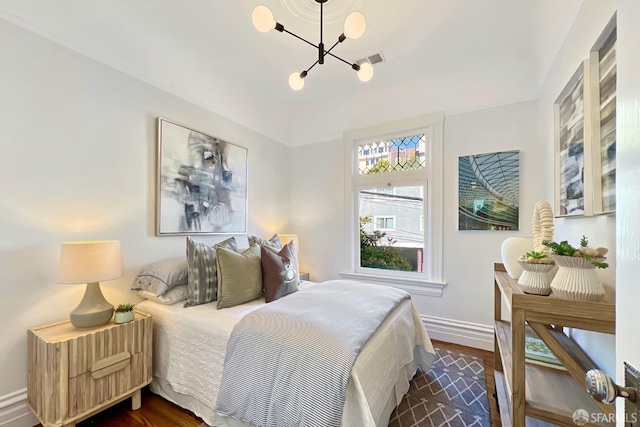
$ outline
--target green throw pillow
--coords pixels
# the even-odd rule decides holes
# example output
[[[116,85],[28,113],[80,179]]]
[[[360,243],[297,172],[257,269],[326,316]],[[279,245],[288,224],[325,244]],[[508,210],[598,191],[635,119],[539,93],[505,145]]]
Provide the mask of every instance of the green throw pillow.
[[[232,307],[262,297],[262,278],[260,245],[253,245],[241,254],[222,247],[216,247],[218,286],[217,294],[218,298],[217,309]]]

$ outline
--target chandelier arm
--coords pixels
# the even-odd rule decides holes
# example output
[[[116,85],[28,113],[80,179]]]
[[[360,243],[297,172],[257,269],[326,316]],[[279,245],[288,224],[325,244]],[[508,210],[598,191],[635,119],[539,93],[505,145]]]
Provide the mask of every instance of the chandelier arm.
[[[325,55],[330,54],[330,53],[340,42],[341,41],[337,41],[330,49],[325,51]]]
[[[314,64],[312,64],[309,68],[304,71],[306,77],[306,73],[308,73],[313,67],[319,63],[319,60],[316,60]]]
[[[281,31],[291,35],[308,44],[312,46],[317,49],[319,48],[319,46],[287,30],[283,28],[283,31]]]
[[[353,63],[351,63],[347,61],[332,53],[329,52],[325,53],[343,62],[353,68],[356,69],[355,67],[357,67],[359,68],[357,64]]]

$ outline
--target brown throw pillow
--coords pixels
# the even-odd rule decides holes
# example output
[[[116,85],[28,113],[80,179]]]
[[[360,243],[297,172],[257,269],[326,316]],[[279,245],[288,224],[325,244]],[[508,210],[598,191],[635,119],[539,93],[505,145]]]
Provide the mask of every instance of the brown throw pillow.
[[[267,303],[273,301],[298,290],[298,277],[299,273],[295,268],[293,260],[295,248],[290,242],[278,252],[261,247],[261,255],[262,277],[265,294],[265,300]]]

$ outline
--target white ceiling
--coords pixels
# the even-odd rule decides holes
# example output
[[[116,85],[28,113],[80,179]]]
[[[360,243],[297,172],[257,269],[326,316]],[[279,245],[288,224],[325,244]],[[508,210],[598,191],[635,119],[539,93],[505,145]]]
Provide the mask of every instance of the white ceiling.
[[[257,32],[251,24],[251,10],[259,3],[268,5],[285,28],[313,42],[318,42],[319,24],[295,17],[291,9],[317,7],[314,0],[22,0],[1,0],[0,17],[19,25],[289,145],[298,145],[340,138],[344,131],[436,111],[456,113],[537,98],[559,48],[586,0],[329,0],[324,6],[327,17],[338,23],[325,25],[325,44],[331,45],[342,31],[342,19],[350,11],[343,8],[358,5],[367,18],[367,30],[361,39],[345,41],[333,51],[350,62],[382,50],[387,62],[375,66],[375,75],[370,82],[362,83],[347,65],[332,58],[311,70],[300,93],[290,90],[287,81],[289,74],[309,67],[317,59],[317,50],[286,34],[273,31],[265,34]]]

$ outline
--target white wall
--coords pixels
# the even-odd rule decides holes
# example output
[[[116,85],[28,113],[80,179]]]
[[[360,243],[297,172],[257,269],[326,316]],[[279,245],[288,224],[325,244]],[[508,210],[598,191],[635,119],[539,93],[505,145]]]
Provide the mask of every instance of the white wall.
[[[301,271],[309,272],[311,281],[322,281],[338,278],[338,272],[344,270],[348,264],[346,248],[343,242],[345,234],[344,214],[345,210],[344,175],[344,141],[338,140],[297,147],[292,150],[291,194],[292,206],[291,222],[292,232],[299,234],[300,250],[299,260]]]
[[[589,52],[615,12],[615,0],[598,0],[588,2],[582,14],[575,23],[562,49],[557,56],[555,66],[549,74],[539,102],[540,111],[541,143],[546,148],[546,154],[540,172],[550,177],[547,183],[545,199],[553,202],[554,198],[554,103],[566,84],[579,66],[589,56]],[[582,235],[588,236],[591,245],[610,248],[607,261],[610,265],[609,269],[597,271],[602,282],[615,287],[616,257],[615,226],[616,216],[597,216],[578,218],[555,218],[554,241],[567,240],[575,246]],[[615,337],[611,335],[592,333],[575,330],[573,335],[599,366],[611,374],[615,373]]]
[[[0,20],[0,49],[2,56],[0,79],[0,267],[2,274],[0,307],[0,425],[19,412],[14,405],[23,398],[26,385],[26,329],[65,319],[81,297],[85,287],[57,285],[56,281],[57,259],[61,241],[96,239],[117,239],[121,241],[126,274],[124,278],[103,284],[102,289],[107,299],[114,304],[138,300],[128,288],[133,278],[144,265],[160,259],[185,254],[185,237],[154,237],[156,128],[156,117],[161,116],[246,147],[249,151],[249,233],[263,235],[288,228],[290,216],[290,149],[243,127],[8,23]],[[214,242],[222,237],[202,237],[203,241]],[[245,236],[237,236],[242,247],[247,245]]]
[[[547,177],[539,171],[545,160],[545,150],[541,149],[537,131],[537,103],[533,101],[445,117],[444,135],[444,279],[448,284],[441,298],[418,295],[412,296],[434,338],[492,349],[493,295],[493,264],[500,261],[500,247],[505,238],[516,235],[526,236],[531,234],[530,218],[535,202],[544,197]],[[348,268],[344,231],[345,194],[344,171],[344,141],[334,141],[293,148],[292,191],[292,228],[300,235],[302,267],[310,272],[313,280],[337,279],[340,271]],[[521,150],[520,209],[520,232],[458,231],[458,156],[515,149]]]

